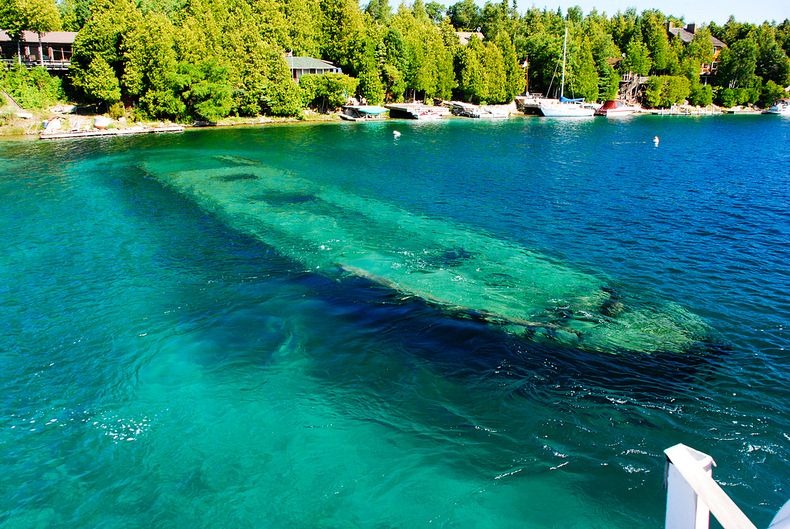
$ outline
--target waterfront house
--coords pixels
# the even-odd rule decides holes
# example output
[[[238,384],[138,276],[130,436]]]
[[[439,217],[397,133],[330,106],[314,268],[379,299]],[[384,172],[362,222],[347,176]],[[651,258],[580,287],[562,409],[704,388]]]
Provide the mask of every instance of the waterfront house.
[[[341,69],[330,62],[310,57],[294,56],[290,53],[285,56],[292,74],[293,81],[298,82],[302,75],[311,74],[342,73]]]
[[[70,64],[76,32],[62,32],[62,31],[42,33],[40,42],[38,33],[27,31],[22,32],[19,40],[15,40],[5,31],[0,31],[0,60],[6,64],[18,62],[28,67],[43,66],[52,71],[66,71]]]
[[[714,36],[711,36],[711,44],[713,48],[713,58],[711,63],[703,63],[700,68],[700,76],[706,78],[716,73],[718,67],[720,52],[727,45]],[[686,45],[692,41],[695,35],[697,27],[694,23],[687,24],[685,28],[677,27],[671,21],[667,23],[667,30],[671,38],[678,38]]]

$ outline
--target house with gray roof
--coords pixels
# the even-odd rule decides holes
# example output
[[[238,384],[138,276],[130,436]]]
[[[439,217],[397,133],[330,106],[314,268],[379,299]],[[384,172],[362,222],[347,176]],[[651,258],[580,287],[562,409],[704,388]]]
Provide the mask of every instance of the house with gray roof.
[[[294,81],[298,82],[302,75],[309,74],[342,73],[341,69],[330,62],[310,57],[296,56],[288,54],[286,58]]]
[[[711,44],[713,48],[713,59],[711,63],[706,63],[701,65],[700,75],[704,77],[715,75],[718,67],[720,53],[722,49],[726,47],[726,44],[717,38],[711,35]],[[687,24],[685,28],[677,27],[671,21],[667,23],[667,31],[671,38],[678,38],[686,45],[690,43],[694,38],[696,33],[696,24],[691,23]]]

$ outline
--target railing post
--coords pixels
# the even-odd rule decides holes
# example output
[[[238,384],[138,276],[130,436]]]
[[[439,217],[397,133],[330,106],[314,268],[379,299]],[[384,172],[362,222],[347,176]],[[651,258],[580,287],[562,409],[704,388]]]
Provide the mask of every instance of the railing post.
[[[700,500],[694,490],[681,474],[675,465],[668,458],[666,469],[667,500],[665,524],[665,529],[708,529],[709,525],[710,512],[708,506]],[[691,448],[684,446],[693,460],[694,464],[708,476],[712,478],[712,467],[716,465],[712,458],[708,455]]]
[[[709,515],[713,514],[724,529],[757,529],[753,524],[712,477],[712,468],[715,464],[710,456],[682,444],[678,444],[665,450],[668,461],[667,472],[667,496],[666,529],[707,529],[709,525]]]

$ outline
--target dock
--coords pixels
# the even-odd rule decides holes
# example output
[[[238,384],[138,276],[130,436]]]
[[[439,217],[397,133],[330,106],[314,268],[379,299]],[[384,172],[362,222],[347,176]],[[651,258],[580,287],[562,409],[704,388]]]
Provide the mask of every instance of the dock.
[[[449,109],[442,106],[432,106],[417,102],[418,103],[406,103],[388,104],[384,106],[390,111],[390,117],[393,118],[427,120],[432,120],[441,119],[450,113]]]
[[[125,136],[141,134],[164,133],[179,133],[184,131],[184,127],[179,125],[168,125],[170,126],[152,127],[134,127],[119,129],[103,129],[83,130],[47,133],[45,132],[40,134],[39,139],[44,140],[102,137]]]

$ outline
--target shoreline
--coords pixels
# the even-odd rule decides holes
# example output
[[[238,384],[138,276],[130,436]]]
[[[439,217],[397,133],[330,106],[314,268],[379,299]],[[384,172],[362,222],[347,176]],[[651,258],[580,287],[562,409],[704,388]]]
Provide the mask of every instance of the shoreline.
[[[267,116],[247,117],[231,117],[221,120],[215,124],[184,124],[166,121],[125,123],[115,120],[116,127],[108,129],[96,129],[91,124],[99,115],[79,115],[37,111],[30,118],[14,117],[9,124],[0,125],[0,141],[12,141],[68,139],[74,138],[126,136],[144,133],[163,131],[179,128],[183,131],[210,130],[221,128],[240,128],[267,125],[297,125],[342,123],[339,112],[328,114],[320,114],[310,111],[302,117],[271,117]],[[669,109],[641,109],[632,116],[680,117],[739,116],[752,116],[765,114],[763,110],[734,108],[728,109],[717,107],[696,107],[682,106]],[[73,120],[76,124],[76,128],[72,127],[73,135],[69,135],[69,130],[42,137],[44,131],[43,122],[54,119]],[[534,118],[538,117],[517,112],[512,114],[507,118]]]
[[[178,127],[184,130],[194,130],[224,128],[235,128],[267,125],[308,124],[341,122],[338,114],[323,114],[311,113],[301,118],[260,116],[247,118],[237,117],[226,118],[215,124],[188,124],[166,121],[160,121],[125,123],[114,120],[115,127],[106,129],[94,128],[92,124],[97,117],[104,117],[99,114],[89,114],[83,115],[58,113],[49,111],[25,112],[33,116],[28,118],[14,116],[8,124],[0,125],[0,141],[12,141],[68,139],[67,132],[74,131],[73,138],[126,136],[134,135],[143,129],[147,132],[155,132],[159,129],[169,129]],[[58,119],[72,122],[72,126],[42,138],[44,130],[43,122]]]

